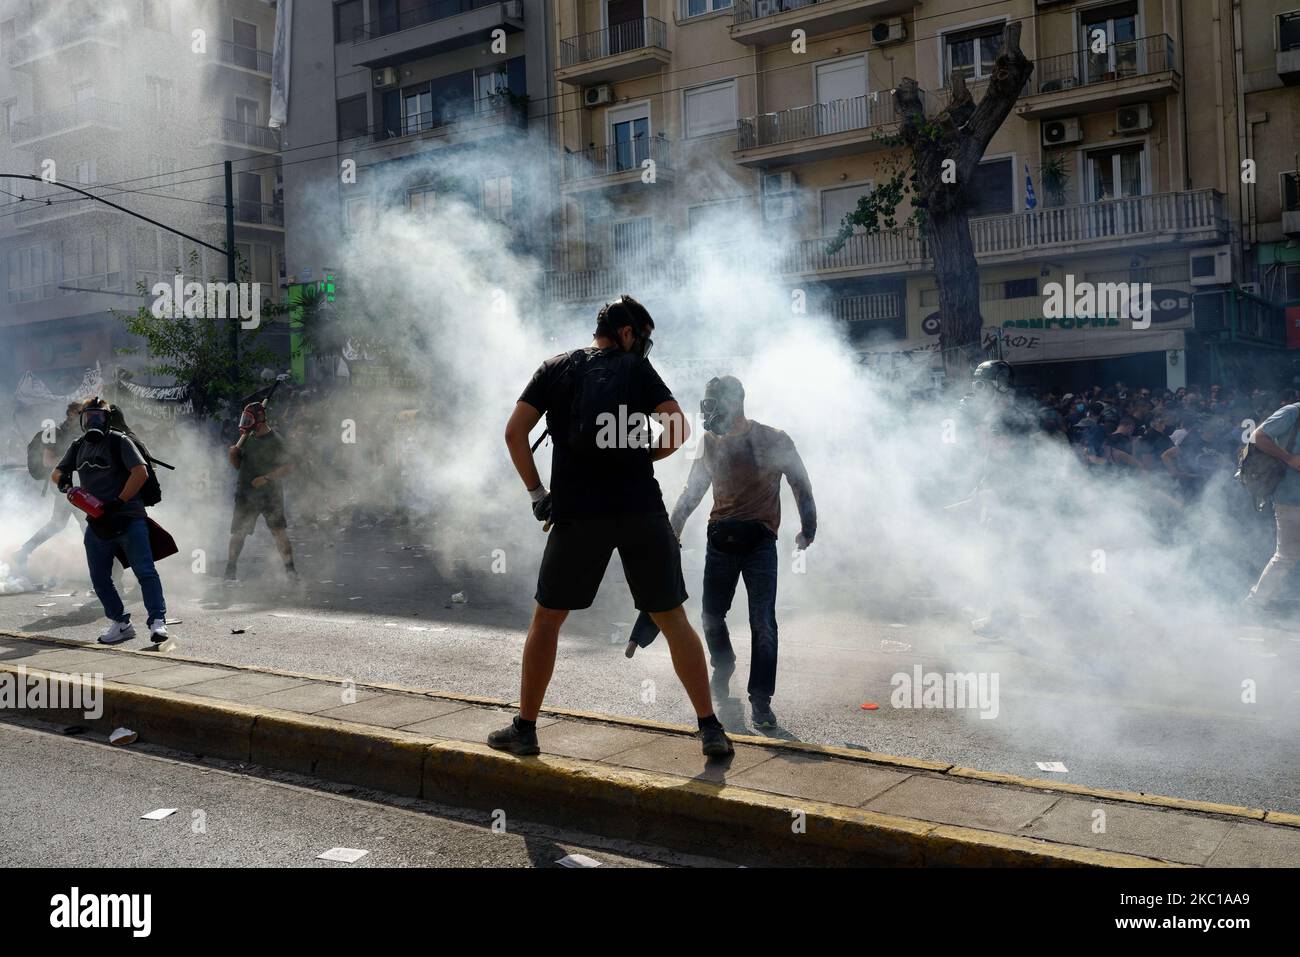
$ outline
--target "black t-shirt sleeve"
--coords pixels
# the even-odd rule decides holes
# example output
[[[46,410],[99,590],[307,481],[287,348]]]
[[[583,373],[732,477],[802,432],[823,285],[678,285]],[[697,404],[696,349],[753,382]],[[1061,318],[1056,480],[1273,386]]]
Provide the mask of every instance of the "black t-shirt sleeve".
[[[549,408],[549,398],[554,377],[564,356],[557,356],[543,363],[536,371],[518,400],[526,403],[537,409],[539,413],[546,413]]]
[[[633,380],[635,403],[640,411],[650,412],[675,397],[648,360],[640,360],[634,370]]]
[[[59,462],[56,467],[65,477],[70,477],[75,470],[76,465],[75,458],[76,448],[75,441],[64,452]]]

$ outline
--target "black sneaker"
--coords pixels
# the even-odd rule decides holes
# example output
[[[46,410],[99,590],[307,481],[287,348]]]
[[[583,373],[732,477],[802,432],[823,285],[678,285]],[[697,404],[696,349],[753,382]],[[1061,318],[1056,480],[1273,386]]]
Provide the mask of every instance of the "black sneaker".
[[[755,728],[773,728],[777,726],[777,719],[768,702],[760,701],[751,701],[752,720]]]
[[[519,756],[538,755],[540,751],[536,730],[523,730],[518,727],[519,718],[515,718],[509,727],[490,733],[487,740],[490,747]]]
[[[728,756],[734,754],[734,748],[724,729],[720,726],[701,729],[698,733],[702,743],[702,750],[704,755],[711,758]]]

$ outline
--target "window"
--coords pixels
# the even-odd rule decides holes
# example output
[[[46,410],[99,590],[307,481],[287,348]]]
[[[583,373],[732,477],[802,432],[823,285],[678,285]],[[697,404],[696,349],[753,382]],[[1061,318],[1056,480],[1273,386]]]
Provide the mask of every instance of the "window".
[[[1038,279],[1032,277],[1025,279],[1008,280],[1003,283],[1003,299],[1009,299],[1033,298],[1039,295],[1038,284]]]
[[[1300,172],[1293,171],[1280,174],[1282,178],[1282,210],[1287,211],[1300,211]]]
[[[146,108],[156,117],[171,114],[173,103],[173,85],[171,81],[154,76],[146,76],[145,80],[146,92]]]
[[[338,135],[340,139],[346,139],[363,136],[367,130],[367,109],[366,98],[363,94],[337,102],[337,117]]]
[[[1103,201],[1144,195],[1144,148],[1141,143],[1107,150],[1095,151],[1087,154],[1090,188],[1089,201]]]
[[[262,202],[263,190],[261,177],[255,173],[240,172],[235,178],[236,219],[242,222],[261,223],[263,219],[263,206]]]
[[[433,116],[432,97],[428,83],[402,91],[402,135],[409,135],[433,128]]]
[[[0,133],[12,135],[17,121],[17,103],[16,99],[10,99],[0,105]]]
[[[234,39],[233,54],[233,61],[235,65],[255,71],[258,67],[258,29],[256,24],[236,19],[233,22],[233,35]]]
[[[1287,51],[1300,49],[1300,11],[1280,14],[1278,18],[1279,51]]]
[[[490,218],[503,222],[510,222],[513,218],[513,186],[512,179],[508,174],[494,177],[485,177],[482,183],[482,206],[484,214]]]
[[[407,207],[414,212],[427,212],[435,208],[437,192],[433,186],[427,185],[407,189]]]
[[[1285,299],[1289,302],[1300,303],[1300,264],[1290,264],[1285,267],[1284,279]]]
[[[1143,73],[1138,38],[1137,5],[1133,1],[1104,7],[1090,9],[1080,14],[1080,48],[1087,50],[1085,82],[1090,83]],[[1093,50],[1094,42],[1099,39],[1105,43],[1105,50],[1099,53]]]
[[[345,2],[337,3],[334,7],[334,43],[349,43],[353,41],[363,26],[364,18],[362,0],[345,0]]]
[[[93,81],[83,81],[74,84],[72,88],[72,100],[74,107],[81,107],[90,104],[94,99],[95,92]]]
[[[820,195],[821,199],[822,234],[827,237],[838,232],[845,216],[856,209],[860,197],[869,194],[873,188],[873,184],[869,183],[840,187],[822,190]],[[856,232],[862,231],[862,227],[855,227]]]
[[[371,221],[371,200],[367,197],[345,199],[345,225],[352,230],[368,228]]]
[[[10,58],[11,53],[16,54],[15,46],[16,30],[15,20],[12,18],[0,22],[0,57]]]
[[[956,33],[945,36],[945,71],[942,79],[944,87],[950,86],[953,72],[962,73],[967,82],[989,78],[992,73],[994,63],[1001,52],[1003,23],[995,23],[973,30]]]
[[[969,210],[969,216],[978,216],[1008,214],[1014,211],[1015,206],[1014,195],[1015,181],[1013,160],[1008,158],[982,162],[976,169],[971,190],[972,201]]]
[[[77,183],[83,185],[97,183],[97,172],[96,161],[94,158],[78,162],[75,166]]]
[[[144,24],[148,28],[165,32],[170,32],[170,0],[142,0],[142,20]]]
[[[685,134],[687,138],[735,130],[737,123],[735,80],[730,80],[686,90],[683,95],[684,105]]]
[[[613,249],[615,261],[621,263],[644,260],[650,257],[652,249],[652,221],[650,217],[641,217],[631,220],[613,223]]]
[[[275,277],[272,272],[272,251],[269,245],[262,243],[236,243],[236,249],[243,268],[247,268],[249,281],[266,285],[275,285]]]
[[[727,241],[735,236],[744,216],[744,199],[734,199],[693,206],[688,209],[688,229],[693,236],[709,240]]]
[[[246,127],[260,127],[260,106],[259,101],[241,98],[236,98],[236,121]]]
[[[680,0],[679,13],[679,19],[683,20],[708,14],[721,10],[730,9],[732,5],[732,0]]]
[[[508,81],[506,71],[502,69],[477,73],[475,79],[475,92],[476,110],[481,113],[494,112],[500,105],[497,95],[505,93],[508,89]]]

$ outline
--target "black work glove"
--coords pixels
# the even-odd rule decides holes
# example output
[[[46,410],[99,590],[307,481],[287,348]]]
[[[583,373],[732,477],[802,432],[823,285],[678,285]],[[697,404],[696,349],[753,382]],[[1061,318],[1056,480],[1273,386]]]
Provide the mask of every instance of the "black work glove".
[[[65,477],[62,480],[58,487],[58,491],[62,494],[66,495],[70,493],[73,489],[75,487],[71,481]]]
[[[550,519],[552,510],[552,495],[548,490],[542,497],[532,503],[532,510],[535,517],[538,521],[545,522]]]
[[[102,502],[103,514],[103,518],[109,517],[115,514],[122,508],[124,504],[120,498],[115,497]]]

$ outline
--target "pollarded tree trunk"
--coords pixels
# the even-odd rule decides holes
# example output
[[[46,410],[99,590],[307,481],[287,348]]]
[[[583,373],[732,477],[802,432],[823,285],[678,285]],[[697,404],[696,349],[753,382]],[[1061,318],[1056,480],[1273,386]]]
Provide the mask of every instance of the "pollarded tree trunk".
[[[961,73],[952,73],[950,104],[935,117],[928,118],[917,81],[904,78],[894,93],[902,121],[900,135],[913,154],[913,205],[924,210],[924,231],[934,263],[940,303],[940,347],[949,379],[962,378],[979,352],[982,327],[979,272],[971,236],[968,213],[975,171],[989,143],[1011,111],[1034,67],[1020,49],[1021,22],[1012,20],[1004,28],[1003,47],[982,101],[976,106]]]

